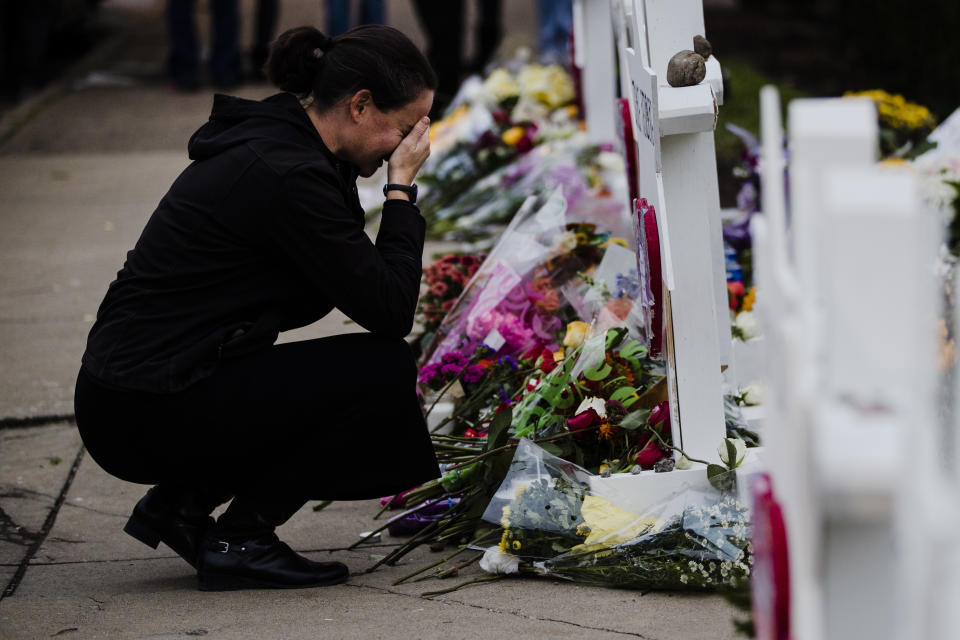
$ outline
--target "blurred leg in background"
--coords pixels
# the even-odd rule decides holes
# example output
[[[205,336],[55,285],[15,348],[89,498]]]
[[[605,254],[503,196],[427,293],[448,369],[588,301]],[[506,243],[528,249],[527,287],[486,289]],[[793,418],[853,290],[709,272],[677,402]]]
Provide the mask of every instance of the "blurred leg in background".
[[[471,73],[482,73],[486,65],[490,62],[500,43],[502,36],[501,9],[501,0],[478,0],[479,15],[476,30],[476,51],[475,56],[470,66]]]
[[[464,31],[464,5],[462,0],[415,0],[414,4],[421,24],[426,32],[428,40],[427,56],[438,77],[439,83],[430,115],[432,119],[437,119],[456,94],[460,84],[463,67],[462,47]]]
[[[28,2],[5,1],[0,2],[0,84],[0,98],[14,102],[21,100],[40,86],[43,61],[47,50],[51,27],[50,13],[54,6],[53,0],[35,0]]]
[[[210,0],[212,12],[212,46],[210,64],[211,79],[214,85],[221,88],[229,88],[241,83],[243,78],[241,57],[239,43],[240,20],[238,0]]]
[[[199,61],[200,52],[195,13],[196,5],[195,0],[168,0],[166,10],[168,42],[168,74],[175,88],[189,91],[200,87]],[[210,0],[212,36],[210,63],[210,79],[217,87],[226,88],[239,84],[242,80],[241,58],[239,48],[239,32],[240,22],[238,0]]]
[[[199,61],[199,50],[194,12],[195,8],[195,0],[167,0],[166,15],[168,46],[167,69],[169,77],[175,88],[188,91],[198,89],[200,84],[198,71]]]
[[[261,80],[265,78],[263,68],[269,53],[269,46],[274,38],[279,11],[279,0],[258,0],[256,10],[256,18],[253,33],[253,43],[250,55],[252,73],[254,77]]]
[[[567,65],[569,61],[569,49],[572,30],[572,0],[538,0],[539,22],[539,42],[541,61],[548,63],[556,63]]]
[[[331,37],[341,34],[356,26],[364,24],[385,24],[383,0],[359,0],[359,15],[357,20],[353,20],[353,2],[349,0],[327,0],[327,35]]]

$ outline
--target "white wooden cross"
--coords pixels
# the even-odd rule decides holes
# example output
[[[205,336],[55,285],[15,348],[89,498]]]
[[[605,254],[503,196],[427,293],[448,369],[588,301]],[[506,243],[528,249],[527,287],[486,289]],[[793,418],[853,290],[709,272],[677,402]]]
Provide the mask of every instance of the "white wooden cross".
[[[931,270],[935,249],[930,217],[921,208],[912,174],[875,166],[876,113],[871,102],[851,100],[797,100],[789,106],[790,215],[784,191],[779,101],[773,88],[764,88],[761,101],[763,122],[763,212],[753,223],[755,273],[765,301],[760,310],[769,352],[766,446],[775,495],[784,508],[790,564],[791,638],[955,638],[958,614],[955,600],[960,584],[954,531],[960,522],[957,486],[936,462],[937,388],[934,363],[936,299]],[[773,638],[769,629],[757,629],[759,638]]]
[[[694,458],[717,461],[717,447],[726,435],[721,387],[721,369],[729,360],[730,334],[720,220],[716,162],[713,133],[723,94],[719,62],[712,56],[707,62],[707,78],[697,86],[674,88],[666,83],[667,62],[677,51],[693,48],[693,36],[705,34],[701,0],[580,0],[583,15],[612,22],[621,77],[621,91],[629,98],[637,147],[637,167],[640,198],[655,210],[661,257],[662,282],[651,283],[663,291],[665,330],[663,350],[668,364],[668,385],[674,441]],[[706,478],[701,468],[692,471],[610,478],[610,484],[640,486],[646,500],[678,488],[680,484]],[[614,85],[585,92],[585,107],[589,129],[592,113],[612,117]],[[590,77],[590,57],[595,48],[604,48],[592,39],[586,43],[585,76]]]
[[[667,359],[671,413],[676,437],[681,447],[695,457],[712,460],[725,431],[720,383],[721,367],[729,356],[729,322],[726,306],[715,150],[713,136],[718,107],[722,99],[719,65],[711,56],[707,79],[694,87],[672,88],[665,82],[668,59],[681,49],[691,49],[694,35],[705,34],[701,0],[622,0],[623,41],[619,49],[621,72],[629,78],[629,97],[635,118],[640,196],[655,208],[660,241],[665,309],[664,351]]]

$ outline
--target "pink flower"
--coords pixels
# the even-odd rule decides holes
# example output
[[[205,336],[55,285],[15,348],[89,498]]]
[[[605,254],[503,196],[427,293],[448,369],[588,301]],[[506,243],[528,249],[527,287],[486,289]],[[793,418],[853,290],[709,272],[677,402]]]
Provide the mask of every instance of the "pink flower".
[[[439,281],[432,284],[430,290],[434,295],[441,296],[446,293],[448,287],[443,281]]]

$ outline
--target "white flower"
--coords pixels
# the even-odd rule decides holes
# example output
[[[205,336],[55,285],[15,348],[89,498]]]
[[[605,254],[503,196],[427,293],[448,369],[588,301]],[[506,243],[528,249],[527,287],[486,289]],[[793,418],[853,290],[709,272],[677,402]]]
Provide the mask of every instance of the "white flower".
[[[605,151],[597,154],[595,161],[600,168],[607,171],[616,172],[624,172],[624,161],[622,155],[618,153],[610,151]]]
[[[606,418],[605,401],[604,399],[597,397],[587,397],[579,405],[574,415],[578,415],[592,408],[597,413],[600,418]]]
[[[674,468],[678,470],[687,470],[692,468],[692,463],[686,456],[682,455],[676,462]]]
[[[721,460],[728,468],[734,468],[740,465],[745,457],[746,453],[746,444],[741,438],[726,438],[718,447],[718,453]],[[736,454],[736,462],[732,464],[728,459],[727,442],[733,443]]]
[[[485,551],[483,556],[479,562],[480,567],[487,573],[496,574],[511,574],[519,572],[519,566],[520,558],[511,554],[505,553],[500,550],[499,546],[491,546]]]
[[[763,403],[763,388],[761,384],[757,382],[755,382],[748,385],[741,390],[741,397],[745,405],[750,406],[755,406]]]
[[[759,334],[759,324],[756,316],[753,311],[742,311],[735,317],[734,326],[738,331],[741,338],[745,341],[755,337]]]
[[[521,96],[511,113],[511,119],[516,122],[525,121],[532,121],[536,122],[541,121],[547,117],[548,111],[547,107],[532,97],[528,96]]]

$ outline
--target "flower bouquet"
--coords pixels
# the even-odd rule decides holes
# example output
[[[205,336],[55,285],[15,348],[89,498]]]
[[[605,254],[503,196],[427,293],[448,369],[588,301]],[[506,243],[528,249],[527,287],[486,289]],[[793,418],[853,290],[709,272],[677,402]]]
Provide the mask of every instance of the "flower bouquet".
[[[474,275],[485,258],[486,254],[449,253],[440,257],[423,269],[422,285],[417,310],[417,317],[421,330],[417,340],[419,345],[428,344],[439,327],[445,315],[453,306],[463,291],[466,285]]]
[[[488,548],[480,562],[481,569],[494,574],[516,573],[562,579],[609,587],[667,590],[722,590],[743,588],[748,584],[752,555],[748,510],[730,492],[706,487],[686,487],[662,503],[639,514],[620,507],[616,495],[604,495],[603,485],[592,484],[589,472],[524,440],[519,445],[506,477],[482,517],[502,529],[499,545]]]
[[[514,219],[438,327],[436,337],[424,355],[423,365],[436,365],[445,353],[456,351],[470,353],[481,344],[489,345],[500,355],[516,356],[538,346],[555,351],[566,323],[580,318],[575,312],[585,283],[582,276],[590,273],[600,265],[612,244],[622,249],[628,243],[613,232],[623,230],[626,224],[621,206],[602,227],[592,222],[568,222],[568,202],[559,186],[548,198],[528,198],[523,209]]]

